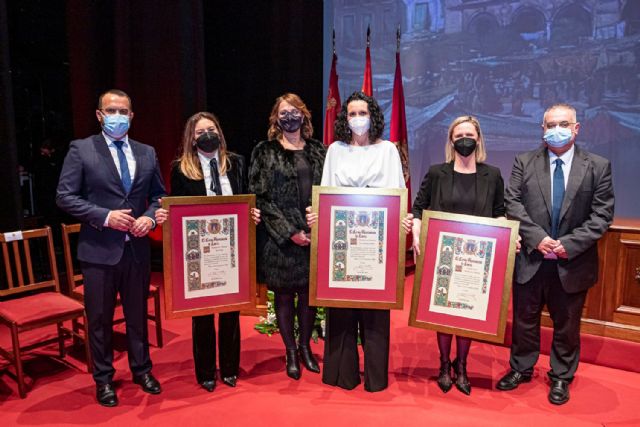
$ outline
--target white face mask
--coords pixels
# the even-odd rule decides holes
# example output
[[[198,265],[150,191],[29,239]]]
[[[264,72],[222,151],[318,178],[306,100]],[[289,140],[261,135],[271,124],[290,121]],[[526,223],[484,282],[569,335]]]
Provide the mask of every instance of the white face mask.
[[[352,132],[360,136],[364,135],[368,131],[370,127],[370,117],[366,116],[361,116],[359,117],[350,118],[348,121],[349,126]]]

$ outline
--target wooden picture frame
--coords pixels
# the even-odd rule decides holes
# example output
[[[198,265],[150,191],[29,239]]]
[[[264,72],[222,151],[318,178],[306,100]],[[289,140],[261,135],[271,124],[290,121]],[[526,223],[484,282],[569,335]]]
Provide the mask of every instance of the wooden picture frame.
[[[318,219],[312,230],[310,264],[310,304],[315,306],[383,309],[402,309],[403,303],[405,271],[406,234],[401,224],[407,213],[407,189],[387,189],[314,186],[312,192],[312,211],[318,214]]]
[[[510,297],[518,234],[519,222],[502,219],[497,219],[424,210],[420,238],[420,253],[415,272],[409,325],[496,343],[503,343]]]
[[[250,210],[255,207],[255,195],[234,195],[230,196],[207,196],[163,197],[161,206],[169,211],[169,218],[163,226],[164,294],[165,315],[169,319],[188,317],[231,311],[250,310],[255,308],[256,276],[256,249],[255,245],[256,229]]]

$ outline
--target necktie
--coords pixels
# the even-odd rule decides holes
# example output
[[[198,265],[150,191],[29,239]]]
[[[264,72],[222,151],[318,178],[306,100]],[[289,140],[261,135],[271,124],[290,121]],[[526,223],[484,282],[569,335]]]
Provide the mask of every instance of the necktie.
[[[127,160],[125,154],[123,150],[124,141],[114,141],[115,146],[116,144],[118,158],[120,167],[120,171],[122,183],[126,193],[129,193],[132,185],[132,181],[129,170]]]
[[[210,190],[214,192],[217,195],[222,195],[221,185],[220,182],[218,169],[217,162],[215,158],[210,160],[211,172],[211,179]]]
[[[551,237],[557,240],[558,234],[560,212],[565,191],[564,182],[564,175],[562,167],[563,163],[562,159],[556,159],[554,163],[556,165],[554,170],[553,179],[552,212]]]

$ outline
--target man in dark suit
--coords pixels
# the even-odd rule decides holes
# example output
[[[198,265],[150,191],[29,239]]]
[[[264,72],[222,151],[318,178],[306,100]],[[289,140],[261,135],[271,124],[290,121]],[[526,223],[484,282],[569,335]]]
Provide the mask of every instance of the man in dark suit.
[[[116,406],[118,401],[112,381],[115,370],[113,366],[112,327],[117,295],[119,292],[125,317],[129,364],[135,383],[140,385],[146,393],[159,394],[162,388],[151,372],[147,327],[147,302],[150,278],[150,250],[147,234],[155,225],[154,214],[159,205],[158,200],[166,193],[154,149],[128,138],[129,123],[133,118],[131,100],[127,94],[119,90],[109,90],[100,96],[96,116],[102,127],[102,133],[71,142],[59,180],[56,199],[59,207],[82,222],[78,243],[78,257],[84,277],[85,303],[89,326],[89,340],[93,361],[93,374],[96,385],[97,401],[104,406]]]
[[[506,194],[507,217],[520,221],[522,248],[516,259],[513,293],[513,326],[510,365],[512,369],[496,384],[499,390],[514,390],[520,383],[530,381],[540,348],[540,316],[542,308],[546,304],[553,322],[554,329],[550,360],[551,369],[548,373],[551,384],[548,398],[552,404],[565,404],[569,399],[569,386],[578,367],[580,347],[580,319],[587,291],[597,282],[598,268],[597,243],[613,221],[614,201],[610,161],[579,148],[575,143],[580,126],[577,122],[575,109],[567,104],[556,104],[545,111],[543,122],[544,147],[516,156]]]

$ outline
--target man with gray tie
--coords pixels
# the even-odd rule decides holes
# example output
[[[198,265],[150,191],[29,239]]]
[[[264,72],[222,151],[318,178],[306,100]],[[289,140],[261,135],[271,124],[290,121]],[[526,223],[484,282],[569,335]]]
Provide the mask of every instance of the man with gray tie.
[[[614,201],[610,162],[575,145],[580,126],[576,119],[576,110],[568,104],[556,104],[547,109],[543,118],[543,146],[533,151],[518,155],[515,160],[505,198],[508,219],[520,221],[521,250],[516,259],[513,293],[513,326],[510,363],[511,369],[497,384],[498,390],[511,390],[530,380],[540,352],[540,316],[542,308],[546,305],[553,323],[553,335],[548,376],[550,381],[549,401],[554,404],[565,404],[569,399],[569,386],[577,370],[580,350],[580,319],[588,289],[596,283],[598,274],[598,260],[597,243],[613,221]]]
[[[114,369],[113,364],[112,331],[114,310],[119,293],[125,317],[129,364],[134,380],[147,393],[156,394],[161,392],[160,384],[151,373],[147,327],[147,302],[150,278],[150,249],[147,234],[155,226],[154,215],[165,190],[154,148],[128,138],[129,125],[134,115],[129,95],[114,88],[100,95],[96,116],[102,128],[102,133],[71,142],[59,180],[56,200],[59,207],[82,222],[78,243],[78,256],[84,278],[84,299],[89,327],[89,341],[93,362],[93,376],[96,383],[96,398],[102,406],[116,406],[118,401],[113,382]]]

